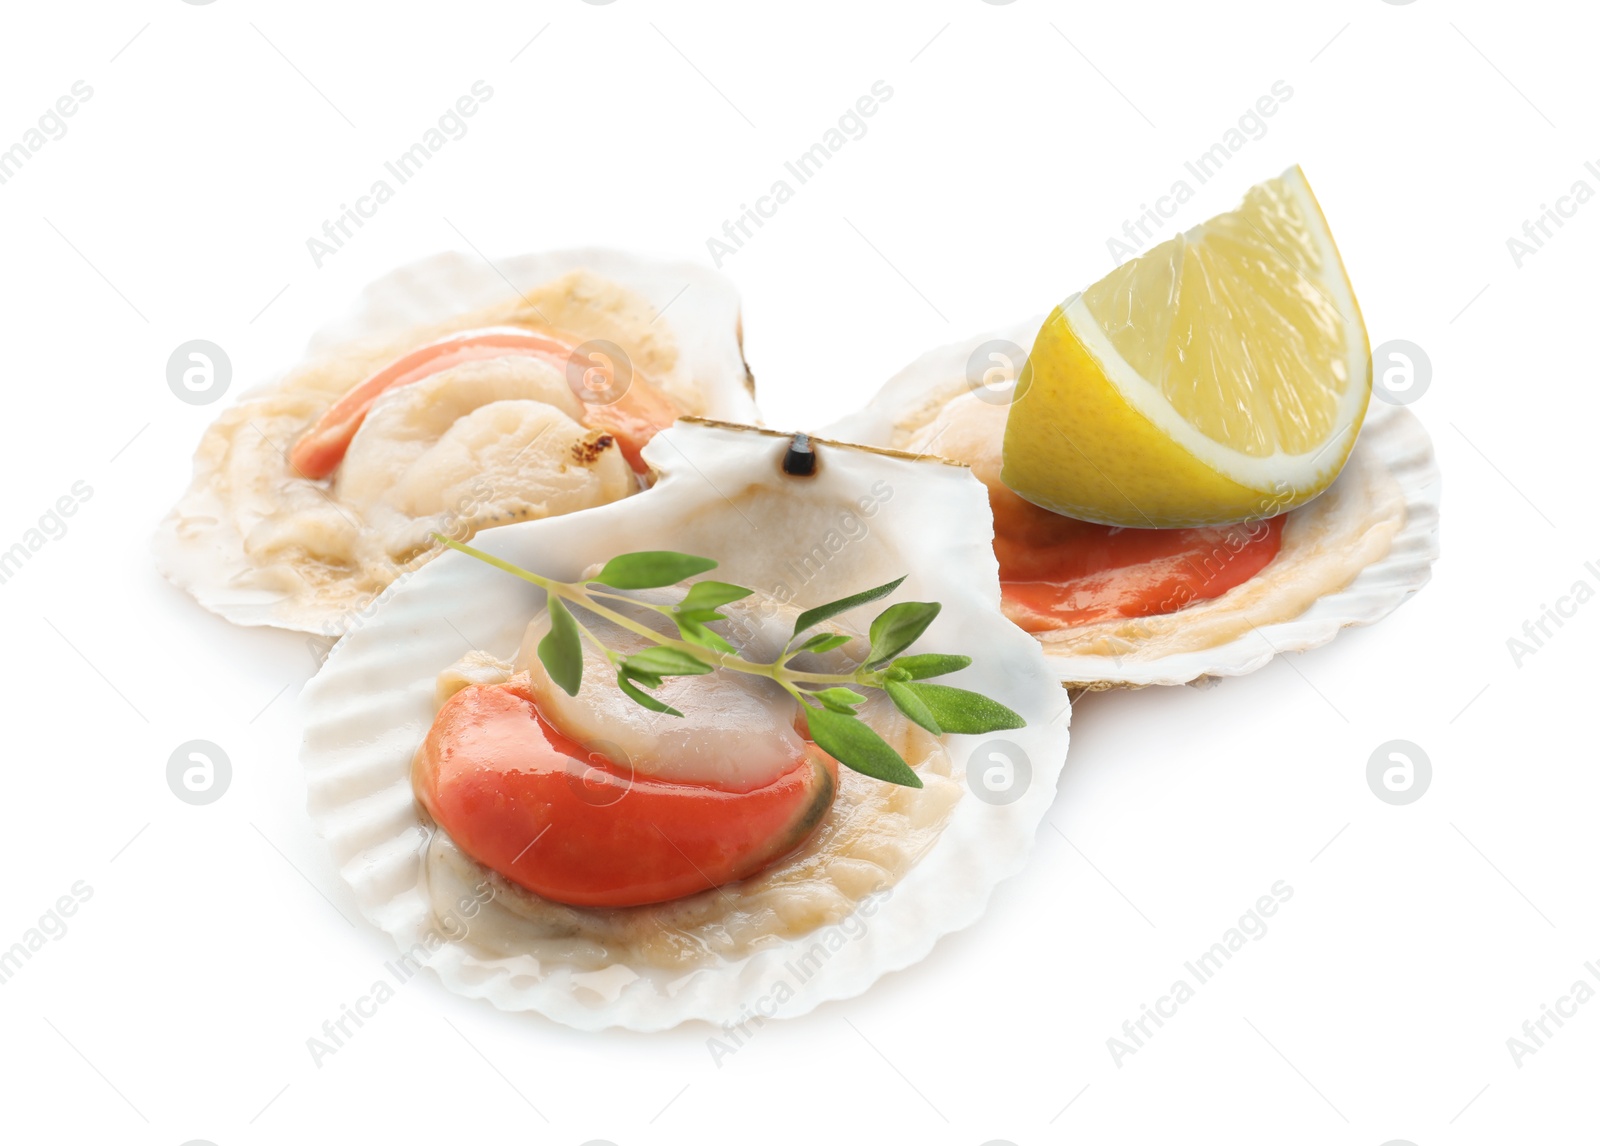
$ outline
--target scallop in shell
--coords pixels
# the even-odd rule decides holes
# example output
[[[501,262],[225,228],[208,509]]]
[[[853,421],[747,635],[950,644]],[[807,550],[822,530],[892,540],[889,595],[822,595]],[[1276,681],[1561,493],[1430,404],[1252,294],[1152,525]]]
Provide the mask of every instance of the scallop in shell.
[[[1006,614],[1035,632],[1058,679],[1067,687],[1095,689],[1181,684],[1250,673],[1278,654],[1325,645],[1344,627],[1379,621],[1429,580],[1438,551],[1440,480],[1430,439],[1418,420],[1405,409],[1379,401],[1372,403],[1346,467],[1330,489],[1312,502],[1283,514],[1279,549],[1263,568],[1220,595],[1155,615],[1106,617],[1065,627],[1038,625],[1007,588]],[[864,407],[821,431],[841,440],[955,458],[971,466],[998,499],[1016,498],[1000,484],[1000,449],[1011,389],[1044,320],[1040,318],[929,351],[892,377]],[[1220,531],[1221,554],[1233,543]]]
[[[1067,745],[1068,702],[1035,643],[1002,616],[986,492],[964,466],[692,419],[659,433],[644,452],[658,479],[640,495],[580,514],[511,525],[483,533],[474,544],[504,561],[562,580],[593,578],[596,565],[626,551],[670,549],[718,560],[714,576],[757,591],[727,612],[740,654],[760,658],[784,643],[796,612],[905,576],[884,602],[933,601],[943,606],[912,651],[968,653],[976,660],[948,680],[1008,705],[1026,726],[993,735],[932,735],[880,702],[862,704],[861,718],[909,761],[924,786],[900,787],[840,768],[832,804],[799,848],[747,878],[645,906],[582,907],[547,901],[482,866],[424,812],[413,789],[411,767],[445,699],[468,687],[486,688],[536,664],[525,648],[541,634],[544,591],[460,553],[446,553],[399,580],[390,594],[341,640],[302,697],[310,811],[367,918],[390,934],[407,957],[432,967],[452,990],[582,1028],[660,1029],[693,1019],[722,1023],[753,1014],[787,1017],[865,991],[878,977],[922,959],[942,935],[975,922],[997,882],[1020,868],[1051,801]],[[699,768],[718,751],[742,768],[765,768],[752,728],[778,748],[787,716],[756,695],[701,694],[720,674],[668,681],[660,696],[682,706],[699,742],[686,755],[672,718],[616,716],[601,678],[585,675],[575,711],[546,711],[568,733],[624,742],[636,769]],[[841,637],[866,620],[843,614]]]
[[[244,394],[204,433],[190,487],[158,529],[152,548],[163,574],[209,609],[238,624],[275,626],[335,636],[401,573],[436,553],[435,531],[463,539],[485,527],[587,509],[632,495],[643,483],[616,418],[649,397],[661,425],[682,414],[754,421],[753,385],[742,355],[739,299],[728,279],[692,264],[649,261],[617,252],[590,250],[517,257],[492,266],[475,257],[444,253],[399,269],[368,285],[354,314],[314,335],[301,366]],[[338,412],[387,372],[393,383],[344,420]],[[589,392],[602,361],[609,392]]]

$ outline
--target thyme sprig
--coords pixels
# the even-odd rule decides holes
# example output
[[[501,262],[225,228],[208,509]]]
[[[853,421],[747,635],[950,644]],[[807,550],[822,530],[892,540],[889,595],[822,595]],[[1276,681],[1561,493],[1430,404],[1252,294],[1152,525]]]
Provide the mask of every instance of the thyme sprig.
[[[746,659],[713,625],[728,619],[719,609],[753,594],[751,589],[715,580],[689,581],[718,567],[714,560],[670,551],[635,552],[614,557],[591,577],[570,583],[543,576],[462,543],[434,534],[440,542],[544,589],[551,625],[536,653],[555,684],[574,697],[582,687],[584,640],[601,652],[616,671],[616,684],[632,701],[651,711],[678,718],[684,714],[651,693],[670,678],[730,671],[770,679],[790,694],[803,709],[810,738],[846,767],[889,783],[921,788],[921,779],[898,752],[861,719],[857,709],[867,698],[858,689],[883,691],[901,713],[932,734],[977,734],[1023,727],[1026,721],[1011,709],[979,693],[927,681],[963,670],[972,663],[970,656],[939,653],[906,654],[941,611],[938,602],[900,602],[887,607],[869,624],[867,657],[848,672],[816,672],[794,667],[796,657],[839,650],[853,639],[849,634],[818,627],[842,614],[889,596],[905,577],[802,611],[784,648],[771,663]],[[577,618],[573,606],[642,638],[647,646],[633,653],[610,648]],[[681,599],[662,605],[637,598],[631,592],[671,587],[689,582]],[[669,618],[679,636],[669,637],[638,618],[641,611]]]

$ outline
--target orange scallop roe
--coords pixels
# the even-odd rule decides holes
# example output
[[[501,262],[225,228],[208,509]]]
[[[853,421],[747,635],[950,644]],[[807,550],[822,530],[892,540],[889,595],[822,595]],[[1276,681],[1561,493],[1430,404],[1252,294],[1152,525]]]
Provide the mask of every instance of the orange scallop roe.
[[[1120,618],[1132,618],[1171,613],[1197,601],[1216,598],[1259,573],[1280,551],[1284,517],[1278,516],[1213,527],[1165,529],[1121,528],[1080,521],[1049,512],[1007,492],[990,496],[995,513],[995,544],[1006,616],[1029,632],[1044,632]]]
[[[831,805],[837,786],[837,763],[807,741],[788,770],[760,787],[736,792],[714,784],[666,781],[641,775],[561,734],[540,712],[525,674],[504,684],[467,686],[443,705],[413,763],[413,786],[421,804],[464,853],[514,883],[551,901],[585,907],[631,907],[679,898],[751,876],[795,849],[814,831]]]

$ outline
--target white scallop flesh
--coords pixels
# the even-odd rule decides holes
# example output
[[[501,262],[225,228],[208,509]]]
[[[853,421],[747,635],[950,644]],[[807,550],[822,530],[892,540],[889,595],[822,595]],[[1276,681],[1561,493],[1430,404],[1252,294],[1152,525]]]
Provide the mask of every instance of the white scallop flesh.
[[[561,370],[540,359],[509,357],[469,362],[395,389],[381,397],[354,436],[335,482],[337,498],[359,510],[387,553],[404,554],[427,542],[429,533],[443,526],[476,529],[536,517],[555,516],[617,501],[637,489],[636,480],[612,435],[582,425],[583,409]]]
[[[539,358],[507,357],[474,361],[449,368],[384,393],[376,401],[352,439],[336,474],[334,489],[339,499],[363,510],[385,499],[397,478],[434,448],[459,419],[490,403],[517,400],[538,402],[555,409],[577,424],[584,411],[560,370]]]
[[[616,670],[588,640],[583,641],[583,677],[578,696],[570,696],[551,680],[535,651],[549,627],[548,613],[542,613],[529,626],[514,667],[529,674],[539,711],[557,730],[635,774],[675,782],[712,784],[736,792],[762,787],[797,765],[805,742],[795,728],[797,704],[775,681],[726,669],[698,676],[668,678],[660,689],[646,691],[680,711],[681,717],[649,711],[625,695],[616,683]],[[758,595],[721,608],[728,621],[714,624],[746,660],[772,661],[790,635],[798,611]],[[651,643],[642,636],[579,610],[583,624],[612,649],[632,653]],[[626,616],[657,620],[651,627],[670,633],[670,623],[645,611],[622,607]],[[795,667],[820,667],[815,658],[794,662]],[[641,598],[663,603],[665,594],[640,594]],[[848,663],[834,658],[829,667]]]

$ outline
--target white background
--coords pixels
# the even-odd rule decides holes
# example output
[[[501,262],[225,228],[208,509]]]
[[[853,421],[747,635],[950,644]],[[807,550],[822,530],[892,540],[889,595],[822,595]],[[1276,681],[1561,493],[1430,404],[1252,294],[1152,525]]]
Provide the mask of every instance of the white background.
[[[0,193],[7,362],[0,549],[80,480],[95,491],[57,539],[0,589],[7,721],[0,946],[8,946],[79,879],[94,895],[0,993],[0,1134],[25,1142],[219,1143],[485,1140],[535,1143],[784,1141],[1436,1143],[1575,1142],[1593,1124],[1600,1000],[1587,1005],[1519,1068],[1505,1043],[1599,959],[1593,670],[1600,606],[1586,606],[1519,668],[1505,643],[1600,560],[1592,513],[1594,266],[1600,205],[1587,205],[1519,270],[1505,241],[1600,161],[1593,83],[1594,19],[1580,4],[1174,3],[656,4],[124,2],[9,5],[0,32],[0,148],[11,145],[78,79],[95,94]],[[766,1030],[717,1067],[699,1027],[656,1036],[584,1035],[452,996],[422,975],[318,1069],[305,1041],[380,976],[390,940],[360,918],[305,815],[292,698],[315,665],[301,638],[233,628],[201,611],[152,570],[147,536],[185,484],[193,445],[220,408],[183,405],[166,388],[165,360],[179,342],[206,337],[231,355],[237,391],[293,363],[305,338],[385,269],[442,248],[508,254],[594,243],[709,262],[705,241],[880,79],[894,97],[724,268],[745,292],[747,347],[770,425],[809,428],[846,412],[921,350],[1041,311],[1111,268],[1106,242],[1279,79],[1295,94],[1174,224],[1189,225],[1290,162],[1302,162],[1334,227],[1376,343],[1406,337],[1432,357],[1433,386],[1413,408],[1434,436],[1446,485],[1442,557],[1434,581],[1383,624],[1219,687],[1094,696],[1079,705],[1060,794],[1027,873],[999,889],[983,922],[858,999]],[[480,78],[495,90],[469,127],[319,271],[304,243]],[[1120,1068],[1105,1044],[1278,879],[1295,890],[1270,927]],[[236,768],[231,790],[208,808],[180,804],[163,779],[172,748],[195,737],[222,744]],[[1415,741],[1433,760],[1432,788],[1407,808],[1380,803],[1363,778],[1371,750],[1394,737]]]

